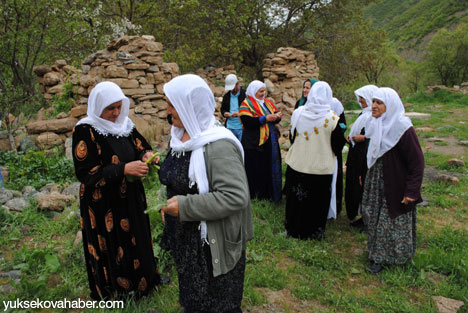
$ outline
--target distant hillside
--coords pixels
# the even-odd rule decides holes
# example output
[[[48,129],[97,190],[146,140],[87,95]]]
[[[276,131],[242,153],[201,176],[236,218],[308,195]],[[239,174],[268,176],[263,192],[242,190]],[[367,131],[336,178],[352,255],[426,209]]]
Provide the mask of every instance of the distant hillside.
[[[395,42],[398,52],[403,56],[409,59],[418,60],[422,58],[425,48],[434,34],[441,28],[453,29],[462,19],[468,18],[468,0],[381,0],[380,2],[372,4],[364,9],[364,15],[373,21],[373,25],[386,30],[390,39]]]

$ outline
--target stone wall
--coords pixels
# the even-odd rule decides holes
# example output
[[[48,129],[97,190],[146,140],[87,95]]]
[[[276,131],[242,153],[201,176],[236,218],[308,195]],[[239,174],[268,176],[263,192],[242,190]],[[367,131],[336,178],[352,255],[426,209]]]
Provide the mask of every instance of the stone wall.
[[[174,77],[178,75],[179,69],[177,64],[163,62],[163,45],[155,40],[153,36],[124,36],[109,43],[106,49],[97,51],[89,56],[83,61],[81,71],[68,65],[62,60],[57,61],[53,66],[42,65],[35,68],[40,88],[46,99],[52,99],[54,95],[60,95],[66,82],[71,82],[77,95],[74,105],[69,113],[60,115],[55,119],[47,120],[39,113],[38,120],[28,122],[27,129],[29,134],[41,134],[36,137],[36,141],[40,148],[46,149],[65,141],[70,137],[72,128],[78,120],[86,115],[88,95],[96,84],[103,81],[112,81],[121,87],[124,93],[130,100],[130,117],[143,135],[157,142],[164,142],[164,137],[169,134],[170,128],[166,121],[166,104],[163,93],[163,85]]]
[[[313,53],[309,51],[305,51],[290,47],[281,47],[274,53],[267,54],[264,62],[263,73],[264,81],[267,86],[268,94],[281,109],[288,120],[292,113],[295,103],[302,96],[303,83],[306,79],[313,78],[317,79],[319,75],[319,69]]]

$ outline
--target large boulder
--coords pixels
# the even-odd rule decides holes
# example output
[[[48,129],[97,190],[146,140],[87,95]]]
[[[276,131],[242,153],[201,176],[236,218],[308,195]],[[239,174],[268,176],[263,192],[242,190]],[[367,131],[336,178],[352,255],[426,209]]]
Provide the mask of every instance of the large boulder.
[[[56,72],[49,72],[44,75],[43,80],[44,85],[48,86],[52,86],[58,84],[60,81],[60,73]]]
[[[19,150],[19,151],[26,152],[30,150],[37,150],[37,147],[35,143],[35,138],[32,136],[27,136],[20,139]]]
[[[49,211],[59,211],[59,212],[63,211],[66,206],[71,204],[74,200],[74,196],[70,195],[64,195],[57,192],[53,192],[49,194],[41,196],[37,198],[38,206],[40,210]]]
[[[27,130],[29,134],[36,134],[46,132],[64,133],[72,130],[78,121],[78,119],[71,117],[68,118],[47,120],[31,122],[26,125]]]
[[[45,132],[41,134],[36,138],[36,141],[38,145],[41,149],[49,149],[51,148],[62,144],[62,138],[58,135],[56,133],[50,132]]]

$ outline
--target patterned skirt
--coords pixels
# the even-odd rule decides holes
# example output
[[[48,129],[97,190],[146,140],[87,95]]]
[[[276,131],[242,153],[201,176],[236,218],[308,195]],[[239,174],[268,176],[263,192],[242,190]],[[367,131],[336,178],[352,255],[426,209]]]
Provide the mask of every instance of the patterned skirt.
[[[411,211],[394,218],[389,217],[384,191],[383,162],[380,158],[369,170],[365,180],[364,191],[361,206],[361,210],[364,221],[367,227],[368,237],[368,245],[369,259],[377,263],[384,264],[404,264],[414,256],[416,249],[416,220],[417,215],[416,210]]]

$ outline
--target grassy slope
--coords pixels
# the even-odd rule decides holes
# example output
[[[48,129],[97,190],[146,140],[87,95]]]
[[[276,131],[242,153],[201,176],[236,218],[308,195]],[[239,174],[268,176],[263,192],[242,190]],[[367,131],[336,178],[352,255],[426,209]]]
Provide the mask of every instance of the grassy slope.
[[[430,297],[438,295],[463,301],[465,305],[459,312],[468,312],[468,210],[468,166],[456,169],[448,166],[446,161],[453,156],[434,153],[422,142],[427,166],[456,172],[460,178],[460,186],[451,186],[425,180],[423,186],[423,197],[431,200],[429,206],[418,208],[418,249],[413,262],[403,267],[392,267],[376,277],[365,272],[367,264],[366,236],[351,228],[342,212],[337,221],[328,222],[326,238],[323,242],[295,240],[285,237],[283,224],[284,216],[284,202],[278,205],[257,201],[253,201],[255,238],[249,243],[244,295],[244,309],[256,312],[438,312]],[[15,294],[0,294],[0,300],[20,298],[50,300],[66,297],[70,300],[88,298],[86,273],[82,258],[82,246],[73,246],[75,234],[79,229],[79,218],[67,212],[54,217],[37,212],[33,203],[24,213],[13,216],[0,210],[0,271],[17,268],[22,270],[23,276]],[[433,118],[426,120],[413,120],[415,127],[430,126],[435,130],[430,133],[420,133],[420,138],[429,136],[467,138],[468,96],[462,97],[440,92],[433,96],[419,94],[405,100],[413,104],[408,109],[412,111],[431,113]],[[148,298],[128,303],[124,312],[147,312],[151,307],[161,312],[179,312],[177,278],[170,256],[161,251],[157,244],[162,225],[158,215],[155,211],[150,217],[155,239],[155,252],[160,258],[160,269],[173,280]],[[455,156],[467,160],[468,150],[464,147],[464,154]],[[3,278],[0,285],[7,283]],[[447,126],[453,126],[449,132]],[[76,204],[72,212],[77,210]]]
[[[425,36],[441,28],[449,27],[468,15],[468,2],[463,0],[382,0],[380,2],[372,4],[364,9],[365,16],[373,20],[373,24],[386,30],[391,40],[397,43],[399,49],[408,49],[415,48],[422,43]]]

